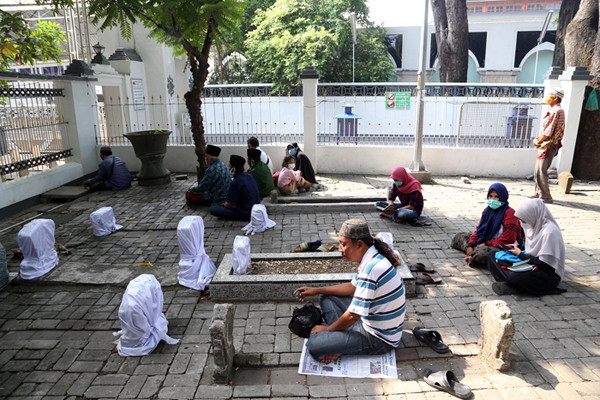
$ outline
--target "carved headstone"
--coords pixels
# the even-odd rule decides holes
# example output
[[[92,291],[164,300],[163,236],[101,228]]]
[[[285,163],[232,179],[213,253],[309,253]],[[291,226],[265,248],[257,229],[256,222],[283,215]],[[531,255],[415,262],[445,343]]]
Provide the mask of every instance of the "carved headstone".
[[[233,322],[235,307],[233,304],[215,304],[213,311],[213,316],[209,330],[214,354],[214,360],[213,383],[228,384],[232,377],[233,373],[233,363],[235,352],[233,341]]]
[[[574,179],[573,175],[569,172],[568,171],[564,171],[559,174],[558,179],[558,184],[560,193],[569,194],[572,186],[573,184]]]
[[[515,333],[515,330],[511,315],[511,311],[505,302],[501,300],[496,300],[492,301],[485,301],[480,303],[480,319],[482,335],[478,343],[481,357],[484,363],[490,367],[502,371],[507,370],[510,366],[509,356],[511,343]]]

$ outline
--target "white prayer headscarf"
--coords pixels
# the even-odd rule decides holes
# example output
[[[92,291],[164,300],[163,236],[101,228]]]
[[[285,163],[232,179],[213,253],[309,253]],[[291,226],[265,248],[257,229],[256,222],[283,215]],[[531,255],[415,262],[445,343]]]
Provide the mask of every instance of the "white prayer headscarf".
[[[564,274],[565,254],[565,247],[561,231],[552,215],[541,199],[526,199],[519,204],[515,212],[515,216],[524,222],[522,225],[525,232],[525,251],[529,254],[537,257],[542,261],[554,268],[556,273],[562,279]]]
[[[93,234],[96,236],[105,236],[110,234],[124,227],[118,224],[117,226],[112,207],[103,207],[95,211],[90,214],[90,219],[92,226]]]
[[[26,224],[19,232],[17,239],[18,245],[24,257],[20,264],[20,277],[27,280],[39,277],[49,272],[60,262],[57,253],[54,248],[55,242],[55,224],[53,220],[47,219],[36,219]]]
[[[277,224],[268,218],[266,207],[262,204],[256,204],[252,207],[251,216],[251,222],[241,229],[247,234],[245,235],[258,233],[263,232],[268,229],[273,227]]]
[[[204,249],[204,226],[202,217],[198,216],[185,216],[179,223],[177,229],[177,234],[180,253],[178,280],[181,285],[187,287],[197,290],[204,290],[211,281],[216,271],[216,267]]]
[[[168,322],[162,311],[163,305],[163,295],[160,284],[152,274],[143,274],[130,281],[124,294],[119,309],[119,317],[122,330],[114,334],[120,337],[117,344],[118,353],[122,356],[142,356],[150,354],[162,339],[169,344],[175,344],[180,341],[167,336]]]

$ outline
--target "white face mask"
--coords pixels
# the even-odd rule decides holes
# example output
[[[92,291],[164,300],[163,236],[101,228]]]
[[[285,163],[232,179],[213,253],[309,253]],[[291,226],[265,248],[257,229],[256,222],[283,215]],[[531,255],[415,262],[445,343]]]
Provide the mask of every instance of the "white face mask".
[[[295,163],[290,163],[292,164],[288,164],[288,168],[293,169],[295,168]]]

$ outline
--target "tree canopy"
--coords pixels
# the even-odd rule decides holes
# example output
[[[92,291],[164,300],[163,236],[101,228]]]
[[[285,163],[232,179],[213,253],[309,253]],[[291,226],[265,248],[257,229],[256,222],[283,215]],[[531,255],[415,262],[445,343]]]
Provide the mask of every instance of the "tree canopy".
[[[60,62],[60,55],[63,51],[60,44],[64,41],[64,34],[58,25],[54,23],[45,21],[41,21],[37,23],[35,29],[31,29],[28,23],[20,12],[14,13],[9,13],[0,9],[0,70],[5,71],[9,70],[12,64],[32,64],[36,61],[48,61],[52,60]]]
[[[308,66],[315,66],[319,72],[323,82],[352,82],[352,37],[349,13],[355,12],[359,24],[366,28],[359,30],[358,41],[355,47],[355,80],[359,82],[388,81],[394,70],[394,66],[388,55],[384,40],[385,34],[382,28],[374,26],[368,19],[368,9],[364,0],[333,0],[329,1],[309,0],[278,0],[266,10],[258,9],[254,21],[255,29],[249,32],[246,41],[249,74],[253,82],[274,83],[276,90],[286,90],[300,82],[299,75],[301,70]]]

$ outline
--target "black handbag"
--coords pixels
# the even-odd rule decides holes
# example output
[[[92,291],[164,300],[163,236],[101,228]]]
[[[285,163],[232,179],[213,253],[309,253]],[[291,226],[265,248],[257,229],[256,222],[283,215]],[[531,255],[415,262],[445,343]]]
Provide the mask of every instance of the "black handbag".
[[[303,338],[308,338],[313,327],[322,323],[323,319],[322,313],[319,307],[315,306],[312,302],[309,302],[301,308],[295,308],[293,312],[292,318],[288,326],[291,332]]]

